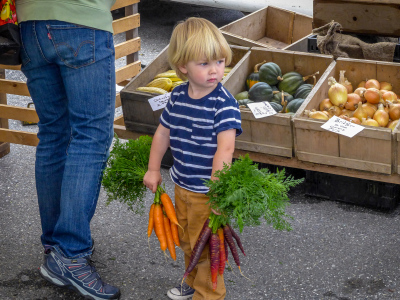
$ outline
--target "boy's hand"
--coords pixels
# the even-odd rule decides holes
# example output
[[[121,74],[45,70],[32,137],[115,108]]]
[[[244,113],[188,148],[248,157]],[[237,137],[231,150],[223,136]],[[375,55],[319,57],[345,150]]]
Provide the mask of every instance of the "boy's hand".
[[[155,171],[148,170],[145,175],[143,181],[144,185],[148,188],[154,193],[156,192],[158,185],[160,185],[162,183],[162,179],[161,174],[159,170]]]

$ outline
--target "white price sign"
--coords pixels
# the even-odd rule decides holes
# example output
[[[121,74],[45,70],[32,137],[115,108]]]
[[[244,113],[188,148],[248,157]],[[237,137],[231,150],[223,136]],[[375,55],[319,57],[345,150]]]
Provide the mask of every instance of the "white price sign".
[[[365,127],[348,121],[343,119],[336,116],[334,116],[320,127],[329,131],[337,133],[351,138],[363,130]]]
[[[148,99],[149,103],[150,104],[153,111],[154,111],[165,108],[170,98],[171,93],[168,93],[158,96]]]
[[[251,103],[247,104],[247,105],[252,112],[255,118],[260,118],[267,117],[273,115],[277,113],[272,107],[269,102],[265,101],[266,102],[259,102]]]

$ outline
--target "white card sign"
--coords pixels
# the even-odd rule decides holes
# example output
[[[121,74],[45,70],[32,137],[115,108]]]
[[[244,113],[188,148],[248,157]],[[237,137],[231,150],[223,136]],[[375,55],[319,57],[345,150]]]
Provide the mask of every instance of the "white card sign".
[[[168,93],[158,96],[148,99],[149,103],[150,104],[153,111],[154,111],[165,108],[170,98],[171,93]]]
[[[273,115],[277,113],[272,107],[269,102],[265,101],[263,102],[248,103],[247,105],[252,112],[255,118],[260,118],[267,117]]]
[[[334,116],[320,127],[329,131],[337,133],[351,138],[363,130],[365,127],[348,121],[343,119],[336,116]]]

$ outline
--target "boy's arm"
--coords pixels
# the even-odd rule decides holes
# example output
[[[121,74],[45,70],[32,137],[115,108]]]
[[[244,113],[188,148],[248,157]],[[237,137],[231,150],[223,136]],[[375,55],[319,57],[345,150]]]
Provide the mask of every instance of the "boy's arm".
[[[144,177],[143,182],[153,193],[155,193],[159,184],[161,184],[162,180],[160,170],[161,165],[161,161],[169,145],[170,141],[170,136],[169,138],[170,130],[161,124],[160,124],[157,129],[154,135],[151,147],[149,160],[148,169]]]
[[[235,148],[236,129],[229,129],[218,133],[217,138],[217,150],[214,157],[213,162],[211,180],[215,180],[214,173],[218,170],[222,169],[224,163],[229,164],[232,162],[233,153]]]

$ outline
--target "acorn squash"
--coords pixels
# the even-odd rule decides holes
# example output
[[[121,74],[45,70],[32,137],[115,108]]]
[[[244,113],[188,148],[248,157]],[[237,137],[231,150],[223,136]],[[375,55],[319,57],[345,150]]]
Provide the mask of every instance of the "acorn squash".
[[[255,83],[256,83],[260,81],[259,78],[259,67],[265,63],[265,61],[264,61],[260,63],[255,65],[253,73],[252,73],[247,77],[246,82],[246,87],[248,91]]]
[[[248,91],[244,91],[242,92],[241,92],[235,95],[234,98],[237,100],[248,99]]]
[[[270,104],[275,111],[279,113],[280,112],[281,112],[283,108],[282,105],[279,104],[275,102],[270,102]]]
[[[278,92],[280,93],[275,93],[273,96],[273,100],[272,98],[271,102],[275,102],[279,104],[282,104],[282,92]],[[283,92],[284,96],[284,98],[283,100],[288,102],[288,103],[294,99],[293,96],[285,92]]]
[[[248,99],[239,99],[241,100],[237,100],[239,106],[244,106],[248,107],[247,104],[255,102]]]
[[[288,113],[295,113],[303,103],[305,99],[298,98],[291,101],[287,104],[285,111]]]
[[[315,81],[315,75],[319,73],[319,72],[303,77],[302,75],[298,73],[293,71],[285,74],[282,76],[283,80],[279,83],[278,87],[280,91],[284,91],[292,95],[296,92],[299,87],[304,84],[306,80],[311,77],[314,77],[314,83]]]
[[[249,91],[249,99],[256,102],[268,101],[272,101],[273,95],[272,89],[270,85],[264,82],[258,82],[251,87]]]
[[[296,91],[293,96],[295,98],[303,98],[303,99],[307,98],[307,97],[313,88],[315,86],[311,84],[302,84]]]
[[[259,69],[259,80],[263,82],[265,82],[272,86],[278,84],[281,79],[282,81],[282,73],[280,68],[277,64],[272,62],[270,62],[263,64]]]

